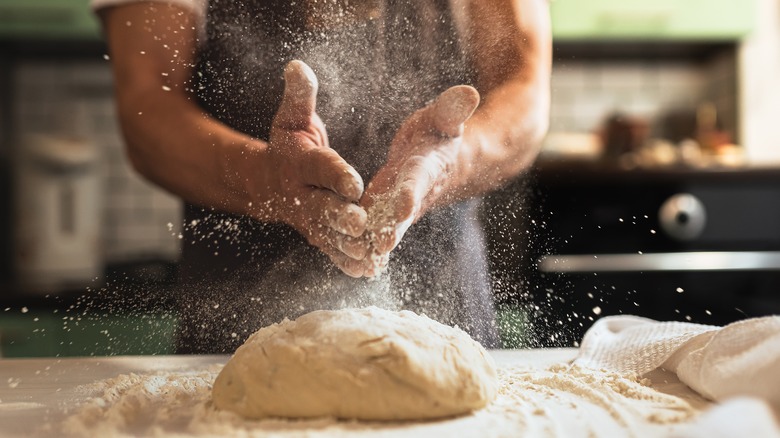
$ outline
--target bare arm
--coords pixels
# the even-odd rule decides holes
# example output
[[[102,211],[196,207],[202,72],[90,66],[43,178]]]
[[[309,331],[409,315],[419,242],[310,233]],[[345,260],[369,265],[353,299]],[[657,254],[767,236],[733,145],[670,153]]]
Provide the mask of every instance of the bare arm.
[[[101,13],[113,68],[119,116],[129,158],[136,170],[150,180],[192,203],[215,207],[235,213],[246,213],[251,198],[244,189],[234,168],[240,161],[245,149],[263,150],[267,145],[233,130],[206,115],[193,101],[187,90],[194,68],[198,24],[193,13],[175,6],[152,2],[131,4],[104,9]]]
[[[451,197],[460,198],[482,193],[498,187],[517,175],[529,166],[536,157],[542,140],[547,131],[549,114],[551,58],[551,35],[548,0],[472,0],[468,8],[470,28],[469,44],[478,75],[476,87],[482,97],[482,103],[465,125],[464,139],[446,191]]]
[[[273,121],[269,142],[252,138],[227,126],[203,112],[194,101],[187,89],[193,74],[197,41],[195,14],[176,6],[149,2],[124,5],[106,9],[101,15],[109,45],[116,83],[116,91],[120,121],[132,164],[145,177],[190,202],[230,212],[249,215],[259,220],[288,223],[347,272],[346,263],[350,258],[362,258],[366,252],[362,246],[350,246],[350,236],[360,236],[365,229],[366,215],[363,209],[354,204],[362,195],[363,183],[357,172],[329,147],[324,125],[316,113],[317,80],[310,68],[300,61],[291,62],[285,70],[285,90],[281,105]]]
[[[390,147],[387,162],[370,183],[362,202],[369,210],[369,224],[366,239],[370,256],[362,262],[365,276],[374,276],[387,261],[389,252],[399,243],[409,226],[433,206],[450,203],[497,188],[528,167],[535,158],[541,141],[547,129],[549,106],[549,78],[551,66],[551,40],[547,0],[469,0],[466,5],[467,31],[466,42],[478,74],[477,89],[467,86],[456,86],[445,91],[435,102],[411,115],[399,128]],[[480,106],[480,94],[484,97]]]

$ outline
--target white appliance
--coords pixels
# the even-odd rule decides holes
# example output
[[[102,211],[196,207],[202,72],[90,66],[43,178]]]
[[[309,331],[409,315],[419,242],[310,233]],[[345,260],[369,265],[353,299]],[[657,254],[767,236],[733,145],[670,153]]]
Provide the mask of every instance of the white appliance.
[[[99,167],[99,156],[96,146],[86,140],[48,134],[30,134],[22,135],[17,151],[14,182],[14,272],[19,289],[29,293],[56,293],[64,290],[82,288],[93,283],[103,275],[103,260],[101,240],[101,193]]]

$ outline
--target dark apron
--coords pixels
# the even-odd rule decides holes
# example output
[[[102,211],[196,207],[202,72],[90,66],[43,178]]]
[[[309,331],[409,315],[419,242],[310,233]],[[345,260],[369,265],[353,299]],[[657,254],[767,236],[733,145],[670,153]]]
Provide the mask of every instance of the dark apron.
[[[306,1],[298,10],[287,1],[250,0],[242,1],[211,0],[207,17],[207,37],[201,50],[195,87],[202,107],[225,124],[260,139],[268,140],[271,121],[279,105],[283,86],[282,71],[288,61],[299,58],[311,66],[319,78],[318,111],[326,126],[331,146],[355,168],[367,183],[384,162],[391,139],[404,119],[452,85],[472,82],[446,1],[379,1],[371,19],[354,19],[331,9],[324,17],[304,13]],[[392,252],[388,271],[377,280],[349,278],[289,226],[261,222],[191,205],[186,206],[179,298],[181,320],[177,349],[183,353],[231,353],[257,328],[314,310],[373,305],[391,309],[409,309],[447,324],[460,326],[489,348],[499,345],[487,271],[484,239],[477,217],[478,199],[430,211],[408,231],[401,244]]]

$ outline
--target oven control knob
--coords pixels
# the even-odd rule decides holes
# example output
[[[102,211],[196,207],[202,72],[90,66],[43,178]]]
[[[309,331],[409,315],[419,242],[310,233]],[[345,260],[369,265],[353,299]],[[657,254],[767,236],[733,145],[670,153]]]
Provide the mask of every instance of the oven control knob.
[[[673,196],[666,200],[659,209],[659,219],[661,227],[669,236],[678,240],[688,241],[699,237],[703,231],[706,223],[706,211],[703,203],[696,196],[686,193],[681,193]]]

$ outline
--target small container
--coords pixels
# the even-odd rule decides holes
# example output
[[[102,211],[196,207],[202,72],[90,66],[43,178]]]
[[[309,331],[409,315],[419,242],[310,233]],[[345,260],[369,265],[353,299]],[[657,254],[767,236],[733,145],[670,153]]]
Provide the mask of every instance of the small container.
[[[24,134],[20,139],[15,167],[14,190],[14,270],[16,282],[21,290],[27,293],[51,293],[84,288],[102,277],[104,267],[101,241],[102,217],[99,163],[99,155],[94,144],[86,140],[50,134]]]

